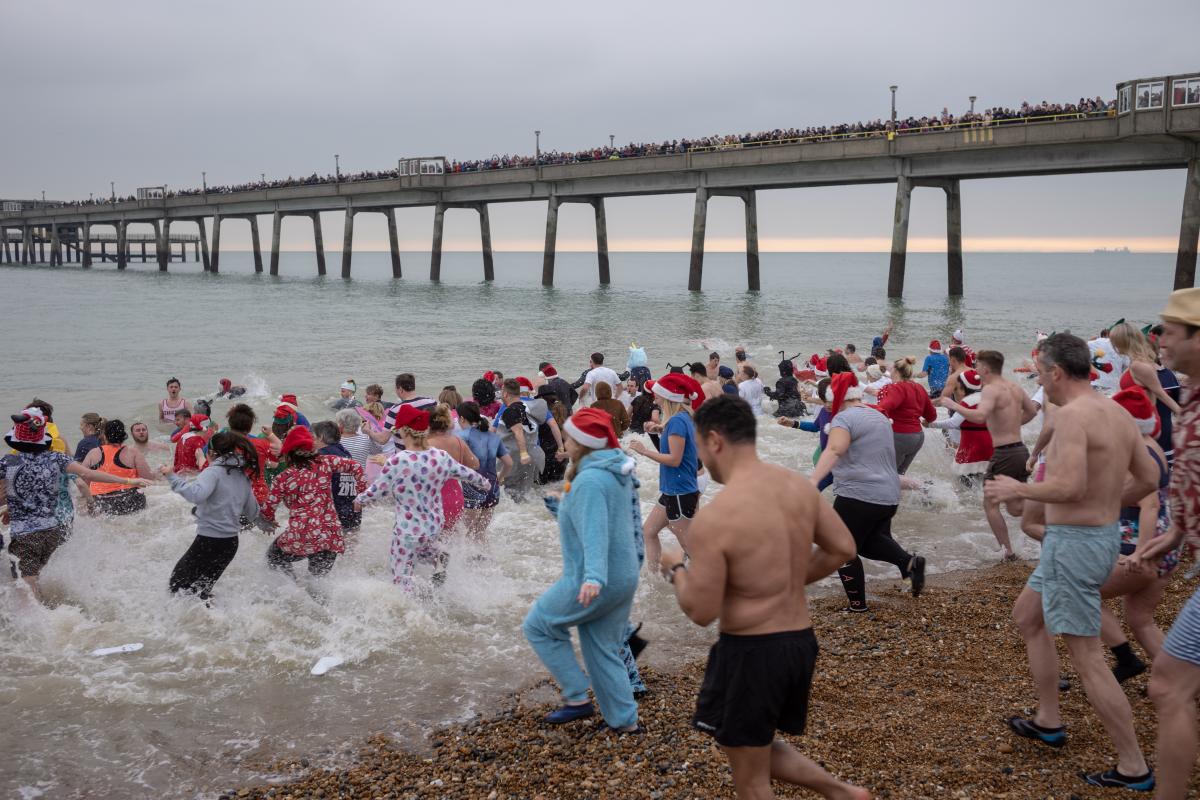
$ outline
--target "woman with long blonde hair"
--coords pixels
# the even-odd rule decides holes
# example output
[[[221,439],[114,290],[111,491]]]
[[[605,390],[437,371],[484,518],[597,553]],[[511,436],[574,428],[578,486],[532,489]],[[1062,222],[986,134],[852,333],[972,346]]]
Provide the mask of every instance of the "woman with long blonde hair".
[[[1130,366],[1120,377],[1120,389],[1127,389],[1137,386],[1144,390],[1153,402],[1161,424],[1159,432],[1155,439],[1164,452],[1169,464],[1173,462],[1174,452],[1172,440],[1173,416],[1181,412],[1178,403],[1180,391],[1179,381],[1173,372],[1159,363],[1159,357],[1155,347],[1142,332],[1124,321],[1111,327],[1109,339],[1115,350],[1130,359]]]

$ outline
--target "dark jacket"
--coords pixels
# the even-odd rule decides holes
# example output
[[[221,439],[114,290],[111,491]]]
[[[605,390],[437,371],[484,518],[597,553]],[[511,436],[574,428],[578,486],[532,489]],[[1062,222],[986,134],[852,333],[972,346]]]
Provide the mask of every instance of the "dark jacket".
[[[362,518],[361,512],[354,512],[353,503],[357,493],[355,476],[351,473],[333,472],[331,476],[331,492],[340,523],[344,531],[354,530],[360,527]],[[319,454],[352,458],[351,454],[339,443],[324,446],[319,450]]]

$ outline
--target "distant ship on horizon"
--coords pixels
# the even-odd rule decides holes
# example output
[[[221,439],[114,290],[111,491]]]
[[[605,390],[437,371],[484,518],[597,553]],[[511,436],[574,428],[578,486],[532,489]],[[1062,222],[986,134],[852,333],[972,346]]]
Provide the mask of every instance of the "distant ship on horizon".
[[[1131,253],[1130,249],[1126,246],[1111,249],[1107,248],[1098,248],[1091,251],[1095,254],[1120,254],[1127,255]]]

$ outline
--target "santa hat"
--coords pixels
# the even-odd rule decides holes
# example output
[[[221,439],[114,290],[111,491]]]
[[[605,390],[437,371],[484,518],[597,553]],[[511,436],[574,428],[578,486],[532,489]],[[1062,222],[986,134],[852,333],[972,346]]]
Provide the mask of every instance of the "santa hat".
[[[274,421],[296,420],[296,411],[295,406],[287,403],[281,403],[276,409],[273,415]]]
[[[483,372],[483,379],[490,383],[495,381],[495,373],[490,370]]]
[[[964,342],[963,333],[961,329],[956,329],[952,335],[952,339],[955,343],[960,345]]]
[[[341,383],[340,389],[347,390],[352,392],[356,392],[356,385],[354,381],[349,379],[342,384]]]
[[[25,408],[20,414],[11,415],[14,425],[5,438],[11,444],[15,443],[30,444],[48,444],[53,440],[46,428],[46,419],[43,411],[35,407]]]
[[[418,432],[429,430],[430,416],[429,412],[415,407],[410,404],[401,404],[397,409],[395,416],[394,431],[399,432],[403,427]]]
[[[844,372],[832,375],[830,387],[832,393],[831,414],[836,417],[846,400],[861,400],[863,393],[857,378],[853,373]]]
[[[532,393],[533,389],[533,385],[531,380],[523,376],[515,378],[521,389],[521,393]]]
[[[193,432],[203,432],[205,429],[205,424],[209,419],[207,416],[199,414],[193,414],[183,426],[171,436],[171,441],[177,443],[187,434]]]
[[[656,396],[669,401],[680,403],[690,403],[695,409],[703,400],[703,390],[695,380],[682,374],[670,373],[657,381],[646,384]]]
[[[297,402],[297,398],[295,394],[284,394],[280,396],[279,401],[280,407],[287,407],[292,411],[298,413]]]
[[[227,391],[231,389],[232,383],[230,379],[226,378],[221,378],[219,383],[223,391]]]
[[[611,415],[602,410],[588,407],[575,412],[564,424],[566,434],[583,446],[594,450],[618,447],[618,442]]]
[[[1111,398],[1124,408],[1133,418],[1140,432],[1148,435],[1155,436],[1159,433],[1160,423],[1159,417],[1154,406],[1145,390],[1140,387],[1134,387],[1117,392]]]
[[[309,429],[302,426],[295,426],[288,432],[283,441],[279,455],[284,456],[296,449],[311,451],[315,450],[315,441],[313,435]]]
[[[539,371],[541,377],[549,379],[548,378],[556,377],[558,374],[556,370],[552,365],[547,363]]]
[[[975,391],[979,391],[982,387],[981,379],[977,371],[973,370],[966,370],[959,374],[959,381],[968,389]]]
[[[930,341],[928,349],[932,353],[940,353],[942,349],[941,342],[935,339]]]

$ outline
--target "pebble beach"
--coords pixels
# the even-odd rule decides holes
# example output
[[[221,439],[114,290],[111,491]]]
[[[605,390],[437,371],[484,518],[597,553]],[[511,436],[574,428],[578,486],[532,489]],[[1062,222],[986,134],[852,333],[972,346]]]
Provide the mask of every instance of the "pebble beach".
[[[1132,793],[1088,788],[1077,774],[1109,767],[1116,757],[1060,646],[1063,676],[1073,679],[1062,700],[1069,745],[1058,751],[1013,736],[1004,720],[1033,712],[1034,695],[1021,639],[1008,614],[1033,565],[1027,562],[937,576],[919,599],[909,597],[900,581],[871,582],[871,612],[853,616],[840,611],[844,599],[835,595],[811,601],[820,651],[806,735],[790,738],[800,750],[843,779],[868,787],[879,798],[1079,798],[1136,796]],[[302,757],[260,765],[269,782],[228,790],[221,798],[478,798],[482,800],[576,798],[733,798],[733,785],[725,759],[712,740],[689,726],[704,663],[695,661],[671,670],[644,669],[650,694],[639,703],[644,734],[617,735],[597,729],[595,718],[557,727],[540,722],[556,699],[548,680],[540,680],[503,699],[491,715],[435,731],[421,748],[404,748],[383,734],[368,737],[354,758],[335,764]],[[1148,672],[1124,684],[1134,710],[1138,737],[1152,762],[1155,737],[1155,707],[1145,695]],[[1165,631],[1195,586],[1179,570],[1157,612]],[[814,796],[776,784],[779,797]],[[1192,782],[1200,787],[1200,769]]]

